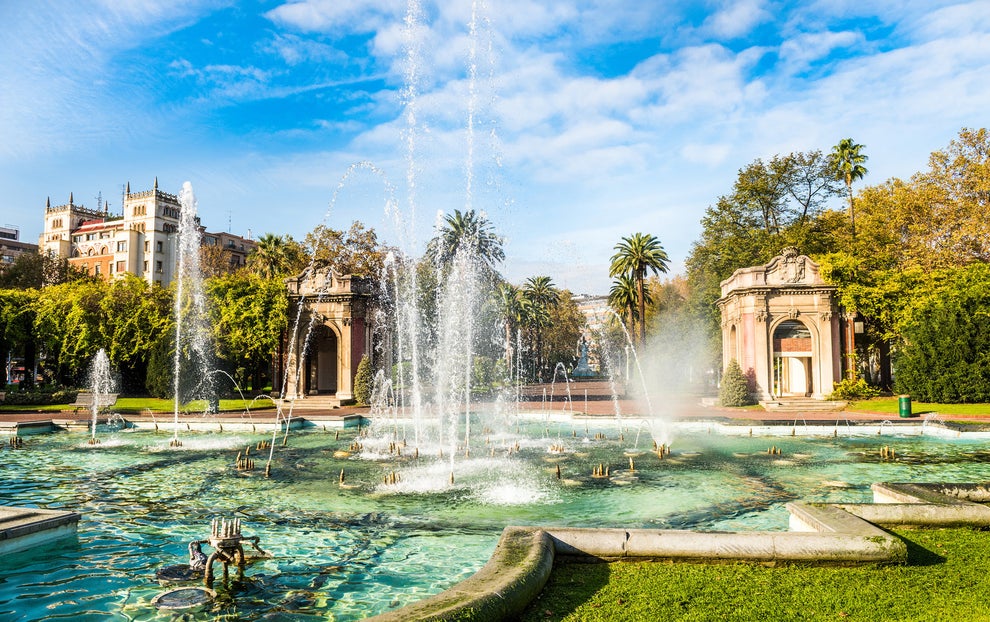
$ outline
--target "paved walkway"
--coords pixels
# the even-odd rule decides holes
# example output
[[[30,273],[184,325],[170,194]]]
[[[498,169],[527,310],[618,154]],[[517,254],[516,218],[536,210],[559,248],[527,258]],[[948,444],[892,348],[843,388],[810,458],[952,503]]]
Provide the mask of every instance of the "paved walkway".
[[[700,397],[684,396],[653,396],[651,400],[623,398],[613,400],[611,388],[608,382],[571,382],[569,396],[566,385],[530,385],[521,389],[519,409],[525,412],[573,413],[579,415],[614,417],[617,409],[622,416],[636,416],[651,413],[655,416],[668,417],[674,421],[731,420],[787,424],[798,422],[847,420],[851,422],[922,421],[926,412],[916,412],[914,417],[900,419],[897,414],[856,410],[792,412],[767,411],[759,407],[741,408],[727,408],[703,405]],[[0,427],[4,423],[39,421],[73,422],[80,426],[91,420],[91,415],[69,411],[57,412],[31,412],[27,408],[20,412],[0,412]],[[349,416],[367,414],[368,408],[354,406],[320,410],[306,408],[300,405],[293,409],[293,416],[315,421],[337,421]],[[944,416],[953,420],[990,425],[990,412],[985,414]],[[251,410],[251,419],[257,422],[273,423],[277,414],[275,409]],[[239,412],[228,412],[209,419],[216,421],[237,423],[244,421],[244,415]],[[125,419],[148,422],[154,418],[146,413],[124,414]],[[201,414],[180,415],[180,421],[195,422],[204,419]],[[156,414],[158,424],[166,424],[172,422],[172,414]],[[483,409],[494,404],[479,402],[478,407]]]

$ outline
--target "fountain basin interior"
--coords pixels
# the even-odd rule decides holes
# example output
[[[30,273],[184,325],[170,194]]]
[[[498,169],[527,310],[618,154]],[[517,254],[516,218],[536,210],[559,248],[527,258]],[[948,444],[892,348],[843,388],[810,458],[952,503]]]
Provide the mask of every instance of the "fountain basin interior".
[[[297,619],[355,620],[418,600],[466,578],[485,563],[506,524],[716,530],[787,530],[789,501],[869,502],[871,483],[881,481],[978,481],[990,479],[989,453],[982,438],[942,439],[928,435],[856,434],[856,427],[816,436],[717,435],[704,426],[676,433],[672,452],[661,459],[652,450],[652,438],[631,424],[530,421],[498,434],[476,435],[468,458],[444,445],[423,444],[416,459],[408,430],[400,424],[377,437],[357,437],[358,431],[290,433],[287,446],[276,445],[270,478],[263,476],[266,452],[253,451],[270,434],[184,434],[182,448],[170,449],[168,433],[98,430],[102,443],[88,445],[88,434],[64,433],[31,437],[25,449],[3,449],[0,464],[4,504],[71,510],[81,513],[77,541],[62,542],[48,550],[19,553],[0,569],[0,615],[40,620],[66,616],[156,618],[153,599],[164,590],[154,577],[159,568],[187,561],[187,542],[207,537],[213,517],[236,517],[273,557],[249,561],[243,583],[215,586],[219,596],[206,609],[251,620],[275,614]],[[250,446],[257,465],[253,472],[234,469],[236,454]],[[608,466],[609,478],[591,476],[598,465]],[[893,449],[894,459],[882,457],[884,448]]]

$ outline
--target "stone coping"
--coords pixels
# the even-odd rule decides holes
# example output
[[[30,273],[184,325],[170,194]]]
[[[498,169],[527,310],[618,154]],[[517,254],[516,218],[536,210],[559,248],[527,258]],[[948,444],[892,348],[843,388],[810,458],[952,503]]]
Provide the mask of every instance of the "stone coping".
[[[788,532],[697,532],[677,530],[528,527],[506,527],[492,557],[478,573],[439,594],[413,604],[369,619],[378,622],[423,620],[460,620],[491,621],[514,620],[539,593],[547,581],[555,560],[575,562],[678,560],[716,561],[733,560],[772,562],[851,564],[906,564],[907,544],[876,525],[960,526],[990,526],[990,509],[976,501],[990,502],[990,486],[979,484],[933,483],[878,483],[873,485],[875,504],[827,504],[795,502],[786,505],[791,517]]]
[[[75,534],[80,515],[76,512],[5,506],[0,506],[0,555],[33,548],[47,544],[51,541]]]
[[[514,527],[506,527],[489,561],[474,575],[441,593],[404,607],[368,619],[377,622],[407,622],[413,620],[514,620],[539,593],[549,578],[554,559],[554,545],[547,532],[538,528]]]

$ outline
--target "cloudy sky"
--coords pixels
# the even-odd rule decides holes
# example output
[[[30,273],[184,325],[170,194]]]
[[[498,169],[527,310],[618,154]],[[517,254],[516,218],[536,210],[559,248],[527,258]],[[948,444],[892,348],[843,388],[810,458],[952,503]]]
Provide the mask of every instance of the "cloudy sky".
[[[172,193],[191,180],[206,227],[242,234],[288,233],[299,239],[320,222],[343,229],[356,219],[374,227],[391,243],[420,251],[441,212],[471,208],[484,211],[507,242],[506,276],[515,281],[546,273],[559,285],[590,294],[608,291],[607,263],[618,238],[638,231],[656,234],[681,272],[705,208],[730,189],[738,169],[757,157],[830,147],[846,136],[866,146],[870,184],[915,173],[963,127],[986,127],[990,99],[990,3],[929,0],[728,1],[506,0],[259,0],[247,3],[222,0],[1,0],[0,22],[0,223],[19,226],[23,240],[34,241],[42,230],[45,199],[96,206],[98,195],[119,211],[123,184],[149,190],[157,175],[161,188]]]

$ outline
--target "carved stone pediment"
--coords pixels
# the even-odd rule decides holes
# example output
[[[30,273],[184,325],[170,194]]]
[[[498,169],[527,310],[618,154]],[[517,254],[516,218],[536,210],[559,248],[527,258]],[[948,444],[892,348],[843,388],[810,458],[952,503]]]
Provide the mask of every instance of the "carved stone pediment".
[[[801,255],[795,247],[786,247],[782,252],[765,266],[765,281],[768,285],[785,284],[814,284],[822,282],[818,276],[818,266],[807,256]]]

